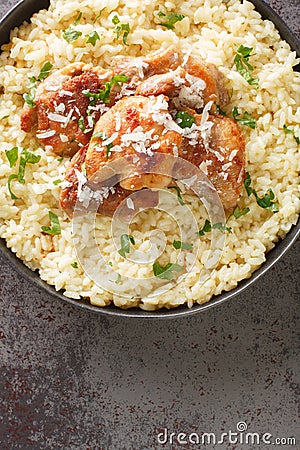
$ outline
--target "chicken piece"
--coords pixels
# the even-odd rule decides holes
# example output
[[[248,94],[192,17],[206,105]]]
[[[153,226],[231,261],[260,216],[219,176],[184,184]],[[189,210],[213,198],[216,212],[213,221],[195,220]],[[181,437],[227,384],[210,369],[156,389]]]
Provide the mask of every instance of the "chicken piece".
[[[116,74],[125,74],[131,78],[137,77],[139,80],[153,76],[151,75],[163,74],[176,69],[182,64],[183,58],[183,53],[174,46],[170,46],[164,51],[160,50],[153,52],[146,56],[138,57],[125,57],[120,59],[114,69]]]
[[[136,95],[149,96],[162,94],[174,98],[174,102],[177,107],[184,106],[200,110],[209,102],[213,101],[222,108],[229,103],[229,96],[228,91],[225,85],[225,78],[215,65],[205,63],[201,58],[194,56],[186,56],[178,49],[173,45],[163,52],[156,52],[145,57],[131,58],[123,58],[118,64],[115,69],[116,73],[124,73],[130,77],[136,86]],[[216,112],[216,105],[211,110]]]
[[[73,157],[66,173],[64,183],[66,185],[62,188],[60,196],[60,204],[63,210],[65,210],[71,218],[76,205],[76,212],[80,212],[82,210],[86,213],[86,209],[78,199],[79,181],[80,175],[77,174],[82,173],[82,167],[85,161],[88,146],[83,146]],[[121,204],[133,192],[123,189],[118,183],[113,186],[113,179],[107,184],[113,187],[106,199],[103,197],[102,202],[98,201],[96,206],[98,207],[97,212],[101,215],[112,217],[117,209]],[[148,208],[155,207],[159,202],[158,192],[150,191],[148,189],[143,192],[143,196],[138,197],[131,205],[123,205],[119,215],[122,218],[127,220],[131,218],[134,214],[138,212],[140,208]]]
[[[86,90],[92,93],[99,93],[99,89],[105,89],[105,83],[111,79],[113,73],[99,67],[95,67],[81,63],[73,63],[63,69],[56,71],[48,77],[37,87],[35,98],[36,108],[31,108],[25,104],[21,118],[21,130],[28,132],[34,132],[43,145],[52,147],[53,152],[57,154],[67,156],[72,155],[79,150],[80,146],[87,144],[90,140],[92,133],[94,122],[98,120],[102,112],[107,110],[107,105],[100,100],[94,102],[95,104],[90,110],[90,115],[86,114],[92,100],[82,92]]]
[[[233,119],[217,115],[210,115],[206,118],[201,115],[194,114],[196,127],[192,126],[190,137],[188,133],[183,139],[182,146],[179,151],[179,156],[200,168],[207,176],[216,189],[225,210],[232,210],[236,205],[241,194],[245,172],[245,165],[246,161],[245,152],[245,138],[239,126]],[[181,179],[189,178],[190,174],[180,169],[180,162],[176,166],[176,170],[180,175]],[[199,135],[197,141],[195,138],[195,131],[197,126]]]
[[[109,173],[110,167],[114,167],[114,173],[121,176],[120,184],[124,189],[133,190],[138,190],[144,187],[153,188],[163,188],[169,186],[173,164],[164,154],[173,154],[181,144],[182,138],[181,133],[172,130],[177,126],[168,112],[167,97],[161,96],[150,98],[139,96],[122,98],[106,113],[100,118],[96,125],[94,134],[88,149],[86,157],[86,165],[87,175],[90,180],[101,182],[111,175]],[[159,169],[160,174],[154,172]],[[126,155],[127,161],[123,160]]]

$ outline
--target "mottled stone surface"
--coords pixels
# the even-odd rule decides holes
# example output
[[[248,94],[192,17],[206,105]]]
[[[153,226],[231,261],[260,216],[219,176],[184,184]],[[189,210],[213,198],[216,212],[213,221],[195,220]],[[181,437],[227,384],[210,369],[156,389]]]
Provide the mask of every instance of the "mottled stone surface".
[[[0,257],[0,347],[1,361],[0,384],[0,449],[56,449],[147,450],[162,448],[200,448],[195,445],[158,445],[156,437],[166,426],[170,433],[214,432],[219,436],[223,431],[235,430],[238,422],[245,421],[250,432],[269,433],[276,437],[297,437],[297,446],[278,447],[300,449],[299,414],[300,381],[299,376],[299,321],[300,277],[299,260],[300,240],[281,260],[253,286],[227,303],[192,317],[164,321],[103,318],[60,303],[22,278]],[[298,0],[270,0],[270,4],[286,19],[292,29],[300,36],[299,23],[300,4]],[[273,448],[266,445],[211,445],[201,448],[262,449]],[[1,16],[17,1],[2,1],[0,7]]]

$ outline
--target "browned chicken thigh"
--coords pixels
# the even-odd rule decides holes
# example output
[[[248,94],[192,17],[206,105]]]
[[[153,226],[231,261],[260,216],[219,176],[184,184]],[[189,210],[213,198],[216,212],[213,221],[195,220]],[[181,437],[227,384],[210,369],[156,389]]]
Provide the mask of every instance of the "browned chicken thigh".
[[[44,146],[49,146],[52,151],[57,154],[66,156],[73,155],[83,145],[87,144],[90,140],[95,122],[98,120],[102,112],[107,110],[109,105],[99,101],[87,112],[91,102],[89,97],[83,92],[99,93],[99,89],[104,89],[106,83],[112,78],[112,71],[107,71],[99,67],[95,67],[81,63],[74,63],[60,70],[56,71],[47,78],[38,86],[34,100],[37,107],[31,108],[25,104],[21,118],[21,129],[27,132],[35,132],[37,137]]]

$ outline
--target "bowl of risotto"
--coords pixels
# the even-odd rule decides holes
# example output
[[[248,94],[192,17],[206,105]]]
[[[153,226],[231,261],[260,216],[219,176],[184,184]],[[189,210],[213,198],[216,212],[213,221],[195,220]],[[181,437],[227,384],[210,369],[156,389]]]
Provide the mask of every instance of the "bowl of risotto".
[[[218,0],[165,3],[161,0],[80,0],[56,0],[37,2],[24,0],[1,21],[0,90],[1,171],[0,176],[0,223],[1,251],[17,270],[60,300],[101,314],[134,317],[164,317],[191,314],[218,304],[240,293],[271,267],[295,241],[300,233],[299,215],[300,207],[299,173],[300,161],[300,78],[298,66],[299,44],[279,17],[262,1]]]

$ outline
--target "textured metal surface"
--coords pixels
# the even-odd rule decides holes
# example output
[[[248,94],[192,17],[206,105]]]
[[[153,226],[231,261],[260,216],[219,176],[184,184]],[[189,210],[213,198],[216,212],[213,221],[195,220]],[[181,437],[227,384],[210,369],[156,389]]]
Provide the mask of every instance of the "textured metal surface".
[[[22,278],[9,267],[4,259],[0,259],[0,347],[1,361],[0,384],[1,399],[0,410],[0,449],[41,449],[128,449],[137,450],[163,448],[155,443],[157,433],[165,427],[171,432],[216,432],[235,430],[236,422],[245,421],[252,432],[268,432],[279,437],[297,436],[298,443],[294,448],[300,448],[300,435],[297,423],[300,390],[299,369],[299,321],[300,279],[299,258],[300,242],[298,241],[283,259],[254,285],[230,302],[191,318],[174,319],[168,322],[103,318],[60,303]],[[268,1],[300,36],[299,23],[300,6],[298,0],[272,0]],[[13,1],[1,1],[0,8],[1,15],[17,2]],[[217,446],[214,448],[234,448],[234,446]],[[172,449],[189,447],[172,445]],[[252,447],[240,446],[245,450]]]

